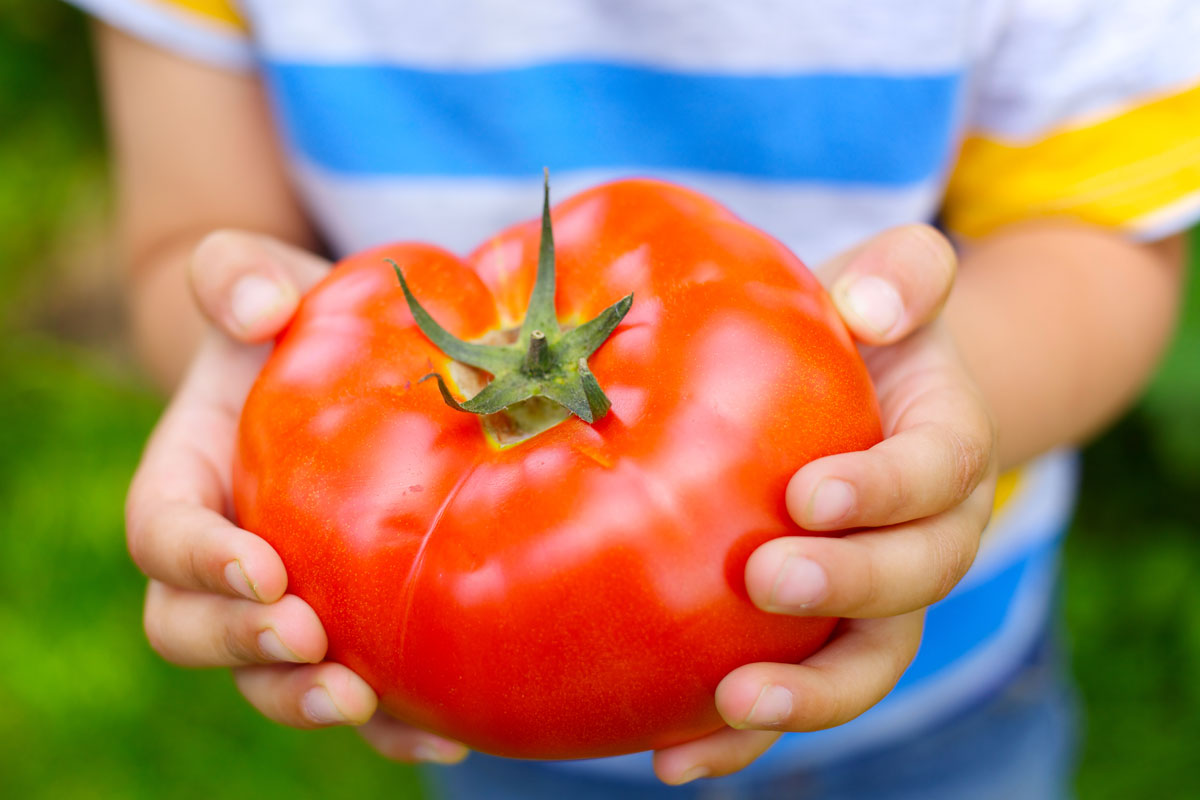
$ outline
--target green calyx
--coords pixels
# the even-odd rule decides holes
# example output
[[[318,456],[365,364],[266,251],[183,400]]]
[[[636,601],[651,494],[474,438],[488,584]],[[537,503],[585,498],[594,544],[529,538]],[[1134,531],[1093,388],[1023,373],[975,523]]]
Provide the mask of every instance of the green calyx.
[[[602,418],[612,406],[587,365],[587,358],[606,340],[630,309],[634,296],[627,295],[584,324],[569,330],[560,327],[555,310],[555,253],[549,206],[548,171],[545,178],[541,238],[537,273],[525,319],[514,343],[509,345],[486,345],[464,341],[451,334],[429,315],[413,295],[398,265],[391,260],[417,326],[445,354],[456,361],[484,370],[494,378],[470,399],[460,402],[452,395],[442,375],[434,372],[421,380],[436,379],[445,402],[455,409],[480,415],[494,414],[530,398],[544,398],[557,404],[589,423]]]

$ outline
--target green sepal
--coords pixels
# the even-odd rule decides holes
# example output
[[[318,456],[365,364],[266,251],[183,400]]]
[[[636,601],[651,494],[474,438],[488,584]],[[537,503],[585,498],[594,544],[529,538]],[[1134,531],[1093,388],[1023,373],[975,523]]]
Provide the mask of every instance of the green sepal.
[[[607,340],[631,308],[633,295],[627,295],[611,305],[593,319],[569,331],[562,331],[555,313],[555,252],[550,214],[548,172],[544,192],[541,241],[537,274],[525,320],[513,345],[487,346],[464,341],[447,332],[415,299],[397,262],[387,258],[396,274],[415,322],[420,330],[446,355],[456,361],[482,369],[492,374],[493,379],[473,397],[461,402],[451,393],[443,377],[431,372],[420,380],[436,379],[443,401],[456,410],[483,415],[494,414],[530,398],[542,397],[559,405],[590,424],[608,414],[611,404],[587,364],[587,358]]]
[[[592,423],[599,418],[594,412],[585,390],[577,367],[572,364],[572,368],[565,368],[551,380],[545,382],[542,388],[544,396],[563,406],[586,422]]]
[[[509,372],[498,376],[486,385],[481,391],[471,398],[460,403],[456,400],[452,405],[459,410],[481,415],[496,413],[520,401],[542,393],[537,381],[521,374]],[[444,399],[452,397],[441,375],[437,373],[425,376],[422,381],[432,377],[436,379]]]
[[[545,169],[540,245],[537,271],[526,314],[518,339],[518,346],[523,350],[529,347],[531,333],[535,330],[541,330],[551,341],[560,330],[555,308],[556,286],[555,261],[555,250],[550,210],[548,169]]]
[[[633,297],[631,293],[611,305],[591,320],[565,333],[556,347],[556,356],[565,362],[576,362],[580,359],[586,359],[606,341],[631,308]]]
[[[470,413],[453,395],[450,391],[443,378],[439,373],[429,373],[421,378],[417,384],[423,383],[430,379],[435,379],[444,401],[447,405],[456,410],[463,412]]]
[[[578,370],[585,396],[588,402],[593,417],[597,419],[604,417],[611,407],[611,402],[602,390],[598,382],[588,366],[585,358],[579,358],[578,363]]]
[[[524,356],[523,352],[515,347],[501,347],[481,345],[463,341],[446,330],[420,305],[409,288],[398,264],[393,259],[385,259],[394,269],[406,298],[409,309],[418,327],[444,354],[457,361],[486,370],[494,375],[520,367]]]

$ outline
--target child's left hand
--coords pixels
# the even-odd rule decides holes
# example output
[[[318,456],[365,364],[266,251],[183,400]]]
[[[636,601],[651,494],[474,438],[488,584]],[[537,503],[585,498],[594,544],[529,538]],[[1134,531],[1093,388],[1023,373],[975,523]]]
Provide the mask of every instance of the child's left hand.
[[[887,231],[819,269],[844,320],[860,343],[880,400],[885,440],[868,451],[831,456],[807,464],[792,478],[787,491],[788,512],[799,525],[814,532],[867,528],[841,537],[785,537],[766,543],[750,557],[745,574],[750,598],[771,613],[846,617],[827,646],[799,665],[753,663],[731,672],[717,688],[716,705],[730,727],[702,739],[655,753],[655,771],[670,785],[735,772],[753,762],[785,731],[815,731],[847,722],[876,704],[890,691],[914,657],[921,638],[925,608],[948,594],[970,567],[991,512],[997,471],[994,426],[982,396],[960,358],[945,323],[937,319],[954,279],[956,260],[952,246],[931,227],[909,226]]]

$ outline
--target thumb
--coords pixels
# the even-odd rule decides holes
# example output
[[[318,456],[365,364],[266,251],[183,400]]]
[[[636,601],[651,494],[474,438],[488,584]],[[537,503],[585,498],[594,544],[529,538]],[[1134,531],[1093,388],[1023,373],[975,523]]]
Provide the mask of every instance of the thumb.
[[[955,277],[957,262],[955,250],[946,237],[928,225],[913,224],[889,229],[820,266],[816,274],[828,288],[841,317],[858,340],[869,345],[890,344],[900,340],[938,315],[948,296]]]
[[[329,271],[330,263],[316,255],[267,236],[234,230],[221,230],[208,235],[193,251],[189,266],[189,283],[198,305],[206,317],[229,336],[245,342],[262,342],[276,335],[292,317],[302,294]]]

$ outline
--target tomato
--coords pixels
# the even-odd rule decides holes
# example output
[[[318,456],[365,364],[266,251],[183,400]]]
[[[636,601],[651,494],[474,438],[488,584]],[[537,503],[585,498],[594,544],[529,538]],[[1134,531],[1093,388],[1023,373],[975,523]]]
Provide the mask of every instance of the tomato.
[[[632,179],[585,191],[553,209],[558,281],[531,304],[543,227],[535,220],[498,234],[464,260],[432,245],[401,242],[346,258],[307,295],[265,366],[243,409],[235,468],[235,506],[240,522],[275,546],[288,570],[289,589],[313,606],[329,635],[328,657],[352,668],[378,692],[383,708],[401,719],[488,753],[523,758],[582,758],[661,748],[703,736],[723,725],[712,700],[715,686],[731,669],[755,661],[799,662],[824,644],[837,620],[769,615],[751,605],[744,586],[744,563],[755,548],[775,536],[804,534],[784,510],[785,485],[800,465],[827,454],[868,448],[882,437],[877,407],[866,369],[820,284],[784,246],[702,195],[662,182]],[[556,343],[599,314],[616,328],[590,355],[555,367],[535,394],[592,376],[603,390],[573,415],[542,398],[482,418],[453,408],[425,376],[436,372],[454,404],[488,382],[488,371],[457,365],[416,325],[413,309],[464,340],[490,343],[508,358],[533,346],[526,305]],[[513,443],[537,423],[550,427]]]

